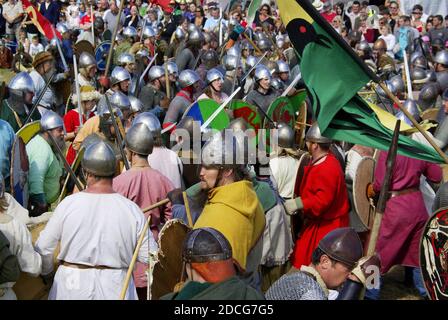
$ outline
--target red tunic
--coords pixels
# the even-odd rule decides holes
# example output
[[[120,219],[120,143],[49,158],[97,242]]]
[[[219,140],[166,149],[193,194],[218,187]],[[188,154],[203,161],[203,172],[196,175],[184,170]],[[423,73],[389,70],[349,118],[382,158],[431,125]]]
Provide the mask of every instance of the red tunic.
[[[79,113],[73,109],[72,109],[65,114],[63,119],[66,132],[69,133],[74,132],[76,128],[80,126],[79,119]],[[67,152],[66,158],[67,162],[71,165],[74,161],[76,156],[76,152],[73,148],[72,145],[70,145]],[[95,115],[93,114],[95,113],[90,113],[89,118],[90,118]],[[86,119],[84,115],[83,116],[83,123],[85,123]]]
[[[304,207],[303,212],[305,221],[295,245],[291,260],[294,267],[299,268],[303,265],[309,265],[311,262],[312,253],[317,246],[319,242],[326,234],[335,229],[349,226],[349,203],[344,174],[338,161],[334,155],[330,153],[322,163],[306,166],[304,169],[304,174],[301,183],[296,180],[296,194],[300,194]],[[297,190],[299,182],[301,189]]]

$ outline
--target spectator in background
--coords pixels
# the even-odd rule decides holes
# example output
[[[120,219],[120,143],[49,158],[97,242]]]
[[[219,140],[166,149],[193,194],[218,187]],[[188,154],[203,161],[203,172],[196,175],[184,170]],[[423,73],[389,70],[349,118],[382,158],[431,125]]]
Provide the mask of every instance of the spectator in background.
[[[361,5],[359,1],[354,1],[351,7],[351,11],[346,15],[350,18],[351,24],[351,28],[352,30],[356,30],[355,25],[355,21],[360,15],[360,13]],[[349,7],[348,9],[350,9]]]
[[[396,21],[392,19],[391,18],[390,12],[388,8],[382,8],[384,9],[380,9],[380,14],[384,20],[385,18],[387,23],[391,27],[391,31],[392,33],[395,31]]]
[[[217,3],[209,3],[209,9],[211,10],[211,14],[210,18],[208,18],[204,26],[204,30],[207,32],[213,32],[217,30],[218,30],[220,13]],[[227,25],[227,21],[223,20],[222,19],[223,24]]]
[[[399,4],[395,1],[391,1],[389,7],[390,12],[390,16],[392,20],[395,20],[395,22],[398,22],[399,19],[402,14],[401,13],[399,8]]]
[[[110,2],[110,9],[106,10],[104,14],[103,19],[105,23],[105,29],[109,30],[112,34],[116,25],[119,9],[116,4],[114,0],[113,0],[111,1]],[[122,24],[123,24],[125,20],[125,16],[122,14],[120,18],[121,25]]]
[[[139,24],[140,18],[139,16],[137,7],[134,5],[133,5],[130,10],[130,15],[127,16],[124,23],[124,27],[132,26],[133,27],[137,29],[137,28]]]
[[[66,11],[67,27],[72,30],[75,29],[79,28],[79,22],[80,18],[79,17],[79,9],[77,3],[76,5],[76,0],[70,0],[70,4],[67,8]]]
[[[436,15],[433,19],[433,29],[431,29],[428,33],[432,43],[437,38],[441,39],[445,43],[448,39],[448,31],[446,27],[444,25],[444,20],[442,16],[440,15]]]
[[[257,14],[255,14],[254,22],[255,26],[255,30],[262,30],[268,28],[274,28],[275,24],[273,18],[272,19],[272,14],[270,6],[266,4],[263,4],[259,10]]]
[[[332,10],[332,9],[330,1],[326,1],[323,6],[323,10],[321,13],[322,16],[330,23],[332,23],[334,18],[338,15]]]
[[[332,25],[335,30],[340,34],[341,32],[341,28],[343,27],[342,22],[342,18],[339,16],[335,16],[331,22]]]
[[[428,17],[427,14],[425,18],[423,15],[423,9],[421,5],[415,5],[412,10],[411,23],[412,27],[416,28],[420,33],[424,32],[424,28],[425,22]]]
[[[195,19],[196,13],[196,5],[193,1],[193,3],[190,3],[188,9],[185,13],[184,15],[188,20],[191,23],[193,23]]]
[[[203,7],[199,6],[198,6],[195,11],[195,13],[194,24],[202,28],[205,26],[207,19],[204,12]]]
[[[55,27],[59,20],[60,8],[59,4],[55,1],[51,0],[45,0],[45,2],[41,3],[40,7],[39,8],[40,13]]]
[[[21,1],[8,0],[8,2],[3,4],[3,14],[2,12],[3,17],[6,21],[6,34],[12,35],[17,39],[19,38],[20,24],[24,15],[24,13]]]
[[[34,58],[39,52],[43,52],[44,51],[44,47],[43,46],[39,41],[39,37],[37,35],[32,38],[32,40],[29,50],[29,54]]]
[[[396,44],[396,40],[395,35],[391,34],[391,30],[390,25],[386,24],[388,23],[383,22],[382,26],[380,21],[380,26],[379,30],[381,35],[379,38],[384,40],[387,46],[387,51],[386,53],[392,58],[394,58],[394,55],[393,50]]]
[[[349,30],[352,28],[351,23],[351,21],[349,17],[344,11],[344,3],[340,2],[338,2],[335,6],[335,11],[337,15],[342,17],[344,24],[344,25],[348,31]]]
[[[429,16],[426,22],[425,27],[426,33],[428,36],[429,38],[429,31],[433,29],[433,16]]]
[[[25,29],[21,28],[19,32],[18,45],[18,51],[23,51],[21,52],[29,53],[30,43],[29,39],[27,38],[27,34]]]

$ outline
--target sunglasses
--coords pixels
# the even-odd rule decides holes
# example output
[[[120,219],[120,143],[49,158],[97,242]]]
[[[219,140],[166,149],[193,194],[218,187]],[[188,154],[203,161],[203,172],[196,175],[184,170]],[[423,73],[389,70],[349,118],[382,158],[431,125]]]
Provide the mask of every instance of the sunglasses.
[[[422,12],[412,12],[412,14],[422,14]]]

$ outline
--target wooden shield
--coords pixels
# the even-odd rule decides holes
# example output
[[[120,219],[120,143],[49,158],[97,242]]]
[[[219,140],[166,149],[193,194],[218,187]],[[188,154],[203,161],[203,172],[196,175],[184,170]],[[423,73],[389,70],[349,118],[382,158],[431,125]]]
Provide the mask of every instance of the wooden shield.
[[[190,229],[182,220],[176,219],[168,221],[160,231],[158,243],[159,245],[158,258],[153,270],[153,282],[151,286],[151,295],[152,299],[157,300],[164,295],[173,292],[176,285],[181,281],[182,275],[182,265],[183,267],[182,255],[183,243]]]
[[[10,171],[11,194],[24,208],[28,208],[29,193],[28,192],[28,183],[29,163],[27,154],[25,144],[20,136],[17,136],[13,144],[11,155],[11,173]]]
[[[104,71],[106,68],[107,59],[109,51],[111,47],[111,42],[101,42],[103,43],[99,44],[95,50],[95,58],[97,63],[97,67],[99,71]]]
[[[367,188],[368,184],[373,182],[374,176],[375,164],[375,160],[370,157],[364,157],[360,162],[357,169],[354,179],[353,184],[353,198],[354,208],[363,225],[370,230],[372,226],[374,218],[374,211],[367,196]]]
[[[304,170],[305,166],[309,165],[311,161],[311,157],[308,153],[304,153],[301,157],[299,161],[295,185],[296,185],[295,189],[296,191],[294,197],[297,197],[301,195],[299,193],[300,185],[304,176]],[[292,237],[294,242],[297,240],[298,236],[303,224],[303,220],[300,214],[297,214],[290,217]]]
[[[95,51],[93,45],[87,40],[81,40],[75,44],[75,53],[78,59],[82,52],[86,52],[91,54],[93,56],[95,55]]]
[[[305,138],[307,114],[307,106],[306,101],[303,101],[298,113],[296,120],[295,129],[295,139],[297,146],[298,144],[299,149],[304,149],[305,145]]]
[[[17,137],[21,137],[25,145],[37,134],[39,133],[40,129],[40,121],[35,121],[27,124],[20,129],[16,134]]]
[[[432,109],[428,109],[423,112],[422,112],[420,116],[421,116],[422,120],[425,120],[437,122],[437,117],[439,110],[438,108],[430,108]]]
[[[423,232],[420,244],[420,265],[425,287],[431,300],[448,300],[448,207],[437,210],[427,222]]]

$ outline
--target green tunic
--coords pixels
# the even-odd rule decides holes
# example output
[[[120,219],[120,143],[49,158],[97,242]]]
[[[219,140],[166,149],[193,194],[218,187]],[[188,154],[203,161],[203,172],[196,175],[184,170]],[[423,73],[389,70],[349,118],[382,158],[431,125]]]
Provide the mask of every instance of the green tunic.
[[[17,132],[24,123],[26,120],[28,116],[25,112],[21,113],[16,113],[21,123],[21,125],[18,123],[16,118],[14,114],[14,112],[5,99],[5,100],[3,100],[0,106],[0,119],[2,119],[9,123],[15,132]],[[40,114],[37,108],[36,108],[31,118],[30,122],[37,120],[40,120]]]
[[[264,296],[259,292],[235,276],[223,282],[213,284],[211,283],[200,283],[192,281],[187,282],[180,292],[176,293],[172,293],[162,296],[160,300],[265,300]]]
[[[63,172],[62,167],[58,159],[52,150],[48,142],[40,135],[35,135],[26,146],[26,150],[28,155],[30,167],[29,174],[29,195],[45,194],[46,203],[50,204],[56,201],[60,192],[60,178]]]

